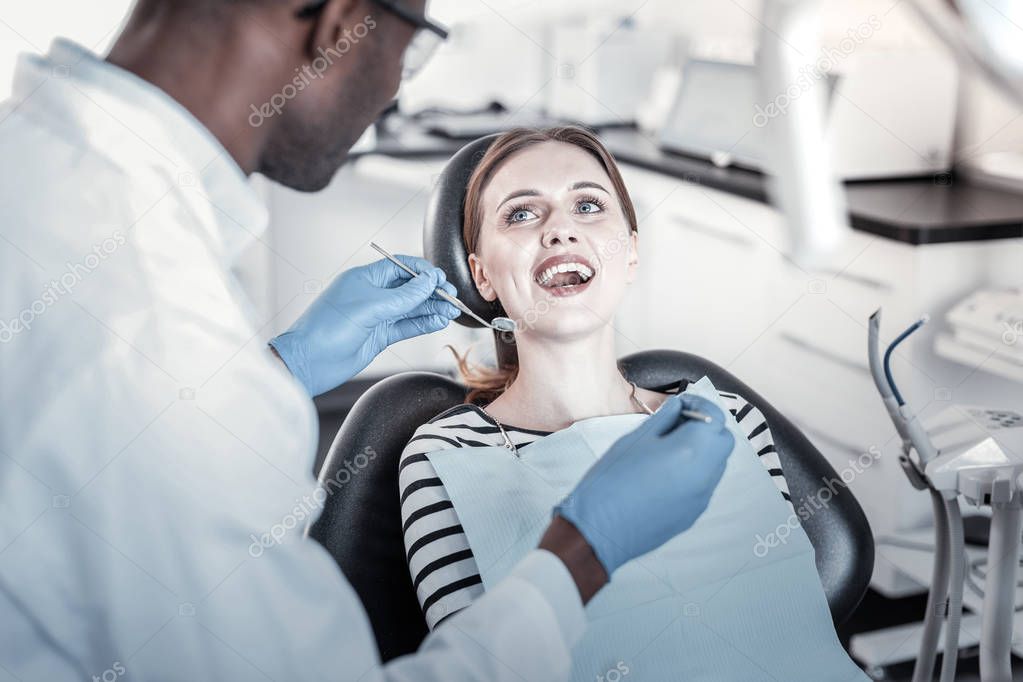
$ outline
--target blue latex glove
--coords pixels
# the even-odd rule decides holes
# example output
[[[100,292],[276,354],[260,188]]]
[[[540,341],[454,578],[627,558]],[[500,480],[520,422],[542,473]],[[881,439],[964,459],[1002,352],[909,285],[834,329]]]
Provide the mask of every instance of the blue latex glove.
[[[720,480],[734,445],[734,437],[724,424],[724,415],[714,403],[700,396],[682,394],[667,399],[659,410],[636,429],[617,440],[605,455],[592,466],[573,491],[554,511],[573,524],[586,539],[610,577],[621,564],[657,548],[692,525],[707,507],[712,493]],[[711,423],[690,420],[680,415],[683,409],[697,410],[711,417]]]
[[[270,343],[295,377],[302,383],[312,398],[343,383],[363,369],[386,347],[398,341],[444,329],[460,312],[456,307],[434,295],[435,288],[440,287],[454,295],[458,293],[447,280],[443,271],[421,258],[399,255],[395,257],[420,274],[414,278],[386,259],[345,271],[333,280],[287,332],[272,339]]]

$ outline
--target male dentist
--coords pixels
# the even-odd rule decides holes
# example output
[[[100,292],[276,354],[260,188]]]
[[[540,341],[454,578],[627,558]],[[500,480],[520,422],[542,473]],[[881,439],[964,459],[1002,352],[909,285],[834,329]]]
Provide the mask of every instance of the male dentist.
[[[555,512],[542,541],[498,587],[429,636],[418,653],[381,665],[368,621],[356,595],[323,548],[303,536],[296,510],[315,488],[310,472],[317,432],[312,397],[349,379],[390,343],[443,328],[458,312],[430,294],[445,276],[422,259],[405,259],[420,274],[412,279],[386,261],[348,270],[331,283],[291,329],[265,346],[259,333],[273,319],[256,319],[231,268],[237,255],[264,231],[269,215],[246,179],[256,171],[288,187],[312,192],[327,185],[353,143],[395,94],[402,74],[422,60],[421,41],[444,32],[426,19],[423,0],[139,0],[106,60],[68,41],[56,41],[46,56],[23,57],[16,70],[13,98],[0,107],[0,577],[0,681],[129,680],[327,680],[484,681],[565,679],[572,648],[585,626],[583,607],[621,565],[687,529],[704,510],[733,446],[718,409],[700,400],[676,398],[613,446]],[[290,531],[253,553],[253,540],[280,526]],[[683,406],[710,412],[710,424],[680,419]]]

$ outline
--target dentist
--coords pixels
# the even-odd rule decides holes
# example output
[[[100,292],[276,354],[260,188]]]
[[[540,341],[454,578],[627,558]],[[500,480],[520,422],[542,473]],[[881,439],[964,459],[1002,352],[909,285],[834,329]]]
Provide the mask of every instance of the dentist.
[[[458,312],[430,295],[445,275],[419,258],[404,259],[419,275],[411,279],[386,260],[346,271],[330,283],[290,330],[265,346],[259,332],[274,321],[255,316],[235,273],[236,257],[266,229],[268,213],[246,178],[257,172],[298,191],[324,188],[354,143],[426,54],[423,43],[444,33],[424,16],[425,0],[139,0],[106,60],[59,39],[46,56],[24,57],[16,70],[13,98],[0,106],[0,559],[0,680],[362,680],[450,681],[561,680],[569,673],[570,649],[585,627],[583,606],[622,565],[687,529],[704,510],[733,444],[717,407],[690,397],[675,397],[601,458],[557,510],[539,546],[481,600],[437,629],[416,653],[381,666],[369,623],[356,595],[322,547],[302,537],[302,528],[322,502],[310,473],[318,431],[311,397],[348,380],[391,343],[444,328]],[[700,409],[714,416],[710,424],[682,420],[682,408]],[[264,255],[280,259],[272,244],[262,243]]]

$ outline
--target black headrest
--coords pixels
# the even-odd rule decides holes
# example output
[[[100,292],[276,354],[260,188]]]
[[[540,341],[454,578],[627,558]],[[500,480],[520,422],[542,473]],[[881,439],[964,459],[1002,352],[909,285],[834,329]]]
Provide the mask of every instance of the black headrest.
[[[458,151],[448,162],[437,181],[429,201],[424,221],[424,257],[447,274],[447,280],[457,288],[459,297],[471,310],[485,319],[489,320],[504,313],[499,304],[487,302],[479,295],[471,276],[468,264],[468,255],[462,235],[465,198],[468,182],[473,172],[491,144],[499,135],[493,134],[471,142]],[[456,321],[469,327],[481,327],[480,323],[464,313]]]
[[[415,651],[428,632],[408,569],[404,544],[398,473],[401,453],[419,426],[445,410],[464,401],[466,388],[446,377],[429,372],[406,372],[378,382],[359,399],[341,426],[318,477],[330,494],[309,533],[329,551],[359,595],[367,611],[384,661]],[[715,363],[692,354],[668,350],[639,351],[618,361],[624,375],[644,388],[661,391],[707,375],[718,390],[739,394],[759,409],[769,423],[794,506],[798,509],[818,509],[822,491],[831,489],[833,496],[815,512],[799,519],[815,550],[816,567],[835,623],[840,624],[852,613],[867,588],[874,565],[874,545],[868,522],[852,493],[823,456],[796,426],[749,386]],[[344,481],[344,485],[329,485],[329,481]],[[360,464],[367,452],[375,455]]]

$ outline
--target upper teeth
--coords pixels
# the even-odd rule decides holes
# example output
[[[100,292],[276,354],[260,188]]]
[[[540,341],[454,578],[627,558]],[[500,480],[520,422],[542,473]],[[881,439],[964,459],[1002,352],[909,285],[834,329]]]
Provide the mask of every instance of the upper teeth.
[[[581,263],[575,262],[566,262],[546,269],[537,276],[537,282],[542,286],[546,284],[555,274],[570,272],[578,272],[583,282],[585,282],[593,276],[594,272],[591,268]]]

